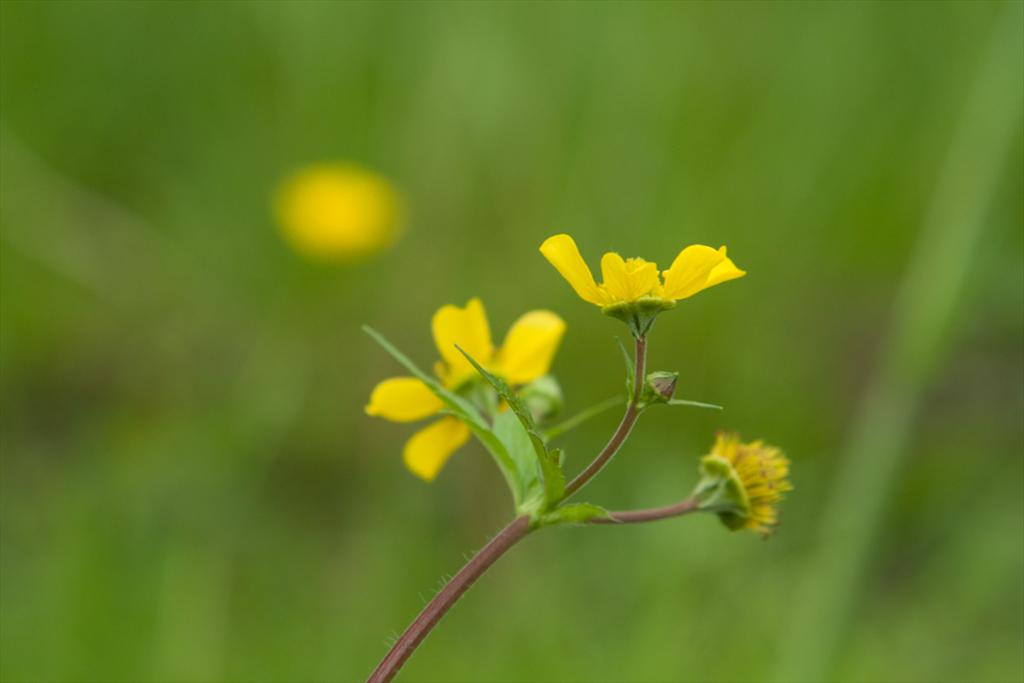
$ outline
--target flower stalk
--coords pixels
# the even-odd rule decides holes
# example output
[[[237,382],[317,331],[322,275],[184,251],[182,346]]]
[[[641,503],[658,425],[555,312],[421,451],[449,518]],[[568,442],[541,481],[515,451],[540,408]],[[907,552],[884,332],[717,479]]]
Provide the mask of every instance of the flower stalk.
[[[652,508],[638,510],[620,511],[610,511],[607,517],[598,517],[587,521],[592,524],[608,524],[643,523],[662,520],[680,516],[700,510],[699,500],[692,497],[675,504]]]
[[[641,411],[641,404],[640,400],[644,386],[647,346],[647,340],[645,336],[635,337],[634,372],[632,384],[633,391],[622,419],[618,427],[606,445],[598,455],[585,469],[566,485],[564,498],[568,498],[592,479],[614,456],[628,437]]]

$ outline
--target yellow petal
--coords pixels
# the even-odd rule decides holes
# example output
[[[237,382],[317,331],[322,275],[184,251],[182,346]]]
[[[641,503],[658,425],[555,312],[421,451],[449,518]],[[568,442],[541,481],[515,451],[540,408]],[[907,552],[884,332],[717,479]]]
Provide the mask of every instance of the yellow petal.
[[[631,258],[625,261],[619,254],[610,252],[604,255],[601,263],[602,269],[603,285],[612,302],[631,301],[660,291],[660,283],[656,264],[637,258]]]
[[[368,415],[380,417],[397,422],[407,422],[419,420],[434,414],[442,408],[443,404],[423,382],[413,377],[397,377],[384,380],[376,385],[371,394],[369,403],[365,406],[365,411]]]
[[[628,275],[626,269],[625,262],[619,254],[610,251],[602,256],[601,267],[603,282],[602,284],[609,296],[615,301],[629,301],[631,288]]]
[[[495,357],[495,363],[499,371],[511,385],[525,384],[546,374],[566,328],[564,321],[557,314],[544,310],[535,310],[524,314],[512,325]]]
[[[747,272],[740,269],[726,256],[711,272],[703,288],[707,288],[730,280],[737,279],[744,276]],[[720,250],[724,256],[726,253],[726,247],[724,245]]]
[[[658,269],[655,263],[646,261],[641,258],[631,258],[626,260],[626,267],[630,280],[633,298],[637,298],[657,292],[660,293],[661,285]]]
[[[574,240],[568,234],[559,234],[549,238],[541,245],[540,250],[545,257],[557,270],[583,300],[599,306],[605,305],[607,301],[598,287],[589,268],[583,259]]]
[[[467,426],[454,417],[445,417],[416,432],[406,443],[403,454],[404,463],[412,473],[426,481],[432,481],[450,456],[469,439],[470,432]]]
[[[391,245],[400,232],[403,212],[400,199],[395,190],[386,179],[367,169],[347,164],[318,164],[304,169],[286,181],[278,192],[275,207],[284,235],[295,248],[311,258],[343,261],[356,259]]]
[[[676,300],[687,298],[707,288],[723,282],[744,276],[745,272],[737,268],[726,255],[726,246],[717,250],[704,245],[691,245],[682,250],[668,270],[664,272],[664,297]]]
[[[447,371],[444,375],[445,383],[451,386],[462,381],[467,377],[475,375],[475,371],[470,363],[456,347],[456,343],[482,365],[489,363],[493,356],[494,351],[485,310],[480,300],[473,297],[463,309],[453,305],[445,305],[436,312],[432,321],[432,327],[435,343],[442,358],[447,363]]]

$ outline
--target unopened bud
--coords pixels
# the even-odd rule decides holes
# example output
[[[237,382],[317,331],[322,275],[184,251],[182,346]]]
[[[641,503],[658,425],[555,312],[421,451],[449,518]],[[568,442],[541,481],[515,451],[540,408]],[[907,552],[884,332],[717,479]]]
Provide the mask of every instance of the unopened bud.
[[[660,371],[656,371],[647,375],[647,385],[650,402],[666,402],[672,399],[678,380],[678,373],[674,372]]]

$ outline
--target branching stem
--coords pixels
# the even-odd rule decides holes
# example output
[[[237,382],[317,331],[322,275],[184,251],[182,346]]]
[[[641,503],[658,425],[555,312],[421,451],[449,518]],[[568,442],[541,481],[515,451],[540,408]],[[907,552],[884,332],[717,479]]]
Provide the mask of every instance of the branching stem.
[[[508,550],[533,530],[528,517],[520,516],[512,521],[493,538],[436,594],[395,643],[370,676],[367,683],[387,683],[393,679],[404,663],[437,623],[479,577]],[[563,500],[581,488],[600,471],[617,452],[628,436],[640,412],[640,399],[644,385],[646,358],[646,337],[636,337],[635,342],[635,362],[632,395],[620,424],[606,445],[591,463],[566,486]],[[636,523],[660,520],[685,514],[697,510],[697,502],[692,498],[677,504],[643,510],[611,512],[611,519],[593,519],[591,523],[599,524]]]
[[[633,392],[622,419],[618,427],[604,448],[584,470],[566,485],[563,499],[569,497],[592,479],[611,459],[618,451],[629,435],[640,413],[640,398],[644,387],[647,343],[646,337],[635,337],[635,348]]]

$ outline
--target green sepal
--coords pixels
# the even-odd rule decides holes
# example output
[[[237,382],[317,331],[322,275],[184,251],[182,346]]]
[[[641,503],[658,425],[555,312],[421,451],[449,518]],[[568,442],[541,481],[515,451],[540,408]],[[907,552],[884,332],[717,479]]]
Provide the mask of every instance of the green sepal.
[[[660,404],[674,406],[686,406],[720,410],[725,409],[721,406],[709,403],[690,400],[673,398],[678,379],[678,372],[655,371],[648,374],[641,394],[640,403],[643,408],[655,404]]]
[[[531,490],[529,481],[522,476],[520,466],[503,439],[491,428],[475,406],[464,398],[446,389],[432,377],[421,370],[407,357],[375,330],[364,325],[363,330],[387,352],[413,375],[427,386],[445,405],[445,411],[465,423],[492,456],[508,485],[517,511],[534,498],[536,493]]]
[[[543,502],[539,511],[543,512],[558,502],[564,496],[565,479],[560,467],[558,454],[548,450],[544,439],[538,430],[528,407],[515,391],[501,378],[491,373],[484,368],[462,348],[456,345],[456,347],[508,405],[528,437],[539,468],[543,487]],[[538,510],[520,509],[519,513],[535,515]]]
[[[644,337],[649,331],[654,321],[659,314],[676,306],[675,301],[654,297],[643,297],[634,301],[617,303],[602,307],[601,312],[605,315],[621,320],[629,326],[634,337]]]
[[[719,456],[709,454],[702,458],[700,466],[702,477],[692,495],[699,501],[698,509],[717,514],[722,522],[730,529],[736,530],[742,527],[750,514],[750,501],[738,474],[729,461]]]
[[[597,518],[610,518],[610,512],[602,507],[589,503],[574,503],[559,507],[541,516],[536,522],[536,526],[546,526],[556,524],[581,524]]]

